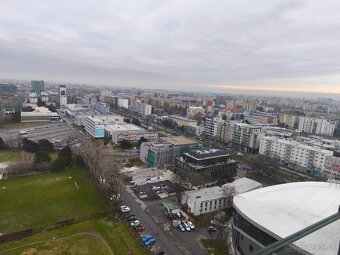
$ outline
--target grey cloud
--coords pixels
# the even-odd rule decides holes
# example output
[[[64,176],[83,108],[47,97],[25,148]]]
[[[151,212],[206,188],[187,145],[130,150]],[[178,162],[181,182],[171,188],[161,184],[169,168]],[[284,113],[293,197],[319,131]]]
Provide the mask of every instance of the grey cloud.
[[[0,1],[0,8],[4,13],[0,18],[0,75],[4,78],[25,78],[34,76],[38,78],[68,81],[88,81],[99,84],[139,85],[168,88],[170,83],[175,88],[182,88],[184,83],[190,86],[218,83],[238,83],[246,81],[261,82],[284,79],[287,85],[294,84],[295,79],[310,81],[310,78],[337,74],[340,69],[340,33],[340,20],[338,16],[340,9],[340,2],[333,0],[320,2],[316,0],[293,1],[287,0],[206,1],[200,0],[184,0],[162,1],[157,0],[121,1],[76,1],[22,1],[13,1]],[[340,80],[334,79],[333,84]]]

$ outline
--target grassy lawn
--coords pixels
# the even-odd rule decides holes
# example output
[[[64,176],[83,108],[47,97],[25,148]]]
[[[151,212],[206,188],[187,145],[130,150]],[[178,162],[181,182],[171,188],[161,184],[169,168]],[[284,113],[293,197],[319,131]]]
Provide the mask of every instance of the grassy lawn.
[[[203,245],[204,245],[207,250],[209,254],[218,255],[228,255],[228,248],[226,243],[224,242],[226,241],[218,240],[208,239],[206,240],[202,240]]]
[[[295,182],[299,181],[298,176],[294,174],[288,172],[280,169],[278,169],[277,172],[277,174],[289,181],[294,182]]]
[[[0,162],[11,161],[16,161],[20,159],[20,155],[19,151],[11,150],[1,150],[0,153]]]
[[[136,255],[140,255],[144,254],[139,244],[133,238],[123,223],[113,223],[108,220],[101,219],[99,220],[91,220],[77,224],[35,235],[16,242],[11,242],[0,245],[0,254],[8,255],[21,254],[30,254],[41,255],[45,254],[54,255],[63,254],[71,255],[82,254],[123,255],[127,254]]]
[[[3,128],[9,129],[12,128],[18,128],[23,127],[21,128],[36,126],[46,124],[51,122],[47,121],[43,121],[35,122],[37,121],[33,121],[31,122],[24,122],[10,123],[3,125]]]
[[[94,212],[102,212],[106,210],[107,206],[106,202],[97,188],[91,181],[86,171],[82,169],[72,169],[61,172],[58,172],[26,177],[22,177],[4,180],[0,180],[0,231],[4,233],[30,228],[39,228],[49,226],[59,221],[75,217],[79,219],[91,216]],[[78,191],[75,183],[77,183],[79,189]]]
[[[207,228],[210,224],[211,226],[211,220],[213,220],[214,216],[219,213],[218,210],[217,212],[213,212],[199,215],[200,216],[195,216],[195,226],[198,228]]]
[[[73,126],[74,128],[80,130],[78,131],[83,131],[84,132],[85,131],[84,126],[78,126],[74,124],[72,124],[72,128]]]

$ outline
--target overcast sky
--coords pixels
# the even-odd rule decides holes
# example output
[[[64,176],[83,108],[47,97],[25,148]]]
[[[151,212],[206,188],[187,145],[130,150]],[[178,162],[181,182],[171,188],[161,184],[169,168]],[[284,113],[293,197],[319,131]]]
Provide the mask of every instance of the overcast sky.
[[[125,86],[250,93],[265,93],[269,91],[276,94],[299,93],[305,92],[316,93],[340,94],[340,0],[316,0],[283,1],[277,0],[168,0],[137,0],[133,1],[97,0],[90,1],[82,0],[53,0],[36,1],[0,0],[0,78],[33,79],[62,82],[91,83],[118,86]]]

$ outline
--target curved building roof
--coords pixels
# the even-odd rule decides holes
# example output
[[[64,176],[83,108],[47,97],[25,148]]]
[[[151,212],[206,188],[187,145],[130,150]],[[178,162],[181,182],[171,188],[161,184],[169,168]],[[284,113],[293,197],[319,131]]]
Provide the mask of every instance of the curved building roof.
[[[246,219],[254,225],[274,237],[278,239],[284,238],[321,220],[338,212],[340,201],[340,184],[321,182],[298,182],[272,186],[252,191],[235,196],[233,201],[235,209]]]

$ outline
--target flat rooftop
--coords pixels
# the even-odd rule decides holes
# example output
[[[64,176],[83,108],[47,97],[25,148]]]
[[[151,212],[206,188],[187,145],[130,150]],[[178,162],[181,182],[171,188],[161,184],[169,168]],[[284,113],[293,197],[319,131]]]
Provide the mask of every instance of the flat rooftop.
[[[263,187],[264,186],[260,183],[254,180],[250,179],[246,177],[244,177],[237,179],[231,183],[227,183],[222,186],[222,189],[227,189],[230,187],[234,187],[236,194],[240,194],[246,192]]]
[[[230,155],[226,153],[226,151],[218,149],[212,149],[210,150],[206,150],[202,151],[200,150],[196,150],[185,153],[185,155],[189,156],[198,160],[202,160],[214,158],[223,157],[229,156]]]
[[[225,195],[222,189],[218,186],[213,186],[215,187],[211,187],[195,190],[187,191],[183,192],[190,198],[188,199],[194,200],[197,198],[201,198],[204,200],[209,200],[221,198],[225,196]]]
[[[114,132],[115,131],[137,131],[146,130],[138,126],[131,124],[125,123],[127,124],[122,123],[118,123],[116,124],[110,124],[105,126],[105,128],[106,130]]]
[[[171,137],[164,137],[160,139],[170,144],[175,145],[183,145],[198,144],[195,141],[185,137],[181,136],[175,136]]]
[[[246,219],[254,225],[278,239],[285,238],[338,212],[340,201],[340,184],[324,182],[297,182],[292,183],[277,185],[251,191],[241,194],[235,196],[233,201],[235,209]],[[336,233],[331,233],[327,234],[320,232],[322,234],[312,237],[320,244],[326,243]]]

